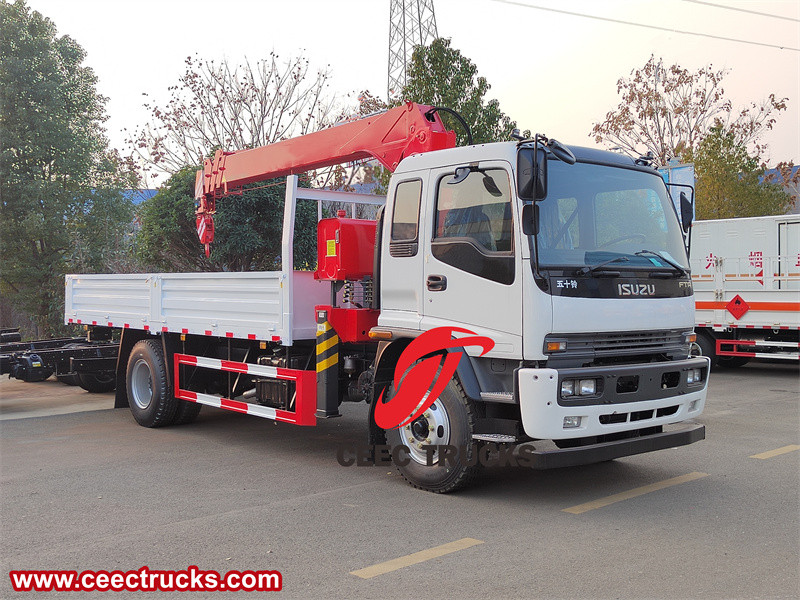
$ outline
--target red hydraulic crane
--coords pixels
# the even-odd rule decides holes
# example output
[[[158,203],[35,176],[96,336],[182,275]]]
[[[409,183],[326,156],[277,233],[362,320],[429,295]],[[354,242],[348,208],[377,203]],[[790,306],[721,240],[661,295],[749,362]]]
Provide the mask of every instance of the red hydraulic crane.
[[[356,160],[373,158],[393,172],[402,159],[412,154],[455,147],[455,132],[446,130],[435,108],[410,102],[385,112],[305,135],[252,149],[235,152],[217,151],[212,159],[205,160],[203,170],[197,173],[195,194],[199,204],[196,212],[198,234],[208,257],[210,244],[214,237],[215,200],[229,194],[241,193],[241,187],[246,184],[285,176]]]

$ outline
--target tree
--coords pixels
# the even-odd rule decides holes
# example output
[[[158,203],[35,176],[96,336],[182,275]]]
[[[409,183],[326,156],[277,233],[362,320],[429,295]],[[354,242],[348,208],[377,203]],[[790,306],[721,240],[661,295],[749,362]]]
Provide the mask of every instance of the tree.
[[[484,77],[478,76],[476,64],[452,47],[449,39],[437,38],[428,46],[419,46],[414,49],[411,62],[407,68],[407,83],[402,92],[403,99],[424,104],[447,107],[460,113],[471,129],[474,143],[483,143],[507,140],[517,124],[500,110],[499,103],[495,98],[485,102],[484,98],[491,87]],[[440,115],[448,128],[457,131],[457,145],[466,144],[466,136],[462,126],[446,112]]]
[[[163,189],[142,207],[142,226],[137,244],[137,255],[151,268],[170,271],[227,270],[231,271],[274,270],[280,254],[285,181],[279,181],[247,186],[241,196],[229,196],[217,203],[216,230],[210,261],[204,258],[195,232],[194,201],[194,172],[216,149],[241,150],[257,147],[320,129],[329,125],[334,113],[335,98],[326,94],[329,76],[325,70],[310,74],[308,61],[302,57],[282,61],[274,52],[268,59],[233,66],[226,60],[219,62],[187,57],[185,72],[169,90],[170,98],[164,107],[146,104],[152,119],[128,139],[133,157],[141,161],[147,173],[163,172],[171,175]],[[314,265],[316,207],[310,203],[299,203],[297,213],[295,265]]]
[[[396,106],[407,100],[428,105],[440,106],[454,110],[462,116],[471,130],[474,144],[508,140],[517,124],[500,110],[497,99],[485,101],[485,95],[491,88],[486,79],[477,75],[477,66],[457,49],[452,48],[450,39],[437,38],[428,46],[419,46],[414,49],[412,60],[407,69],[407,83],[399,97],[388,104],[366,91],[360,93],[358,111],[361,116]],[[375,193],[385,194],[388,188],[390,173],[379,164],[368,163],[359,170],[358,177],[364,183],[375,184]],[[462,125],[445,111],[440,111],[439,115],[447,128],[456,131],[458,145],[466,145],[467,136]]]
[[[735,133],[718,124],[712,127],[709,133],[698,144],[696,150],[687,152],[687,159],[694,163],[696,180],[696,214],[698,219],[714,219],[782,214],[786,209],[790,198],[780,185],[764,181],[764,167],[759,165],[758,159],[749,155],[746,149],[737,141]]]
[[[218,62],[188,57],[184,74],[179,79],[177,84],[168,88],[171,96],[164,107],[146,102],[145,107],[151,112],[151,120],[132,134],[128,140],[134,155],[143,162],[147,171],[173,174],[188,165],[201,164],[215,149],[240,150],[257,147],[320,129],[328,125],[334,110],[335,97],[326,95],[329,77],[328,71],[320,71],[313,75],[309,73],[309,61],[301,56],[282,61],[277,54],[271,53],[269,59],[232,66],[226,59]]]
[[[670,159],[682,157],[683,153],[695,149],[713,125],[721,125],[726,132],[730,132],[737,145],[748,147],[754,156],[763,155],[764,145],[759,141],[764,132],[772,128],[779,113],[786,109],[786,98],[779,99],[772,94],[762,101],[737,110],[725,96],[722,81],[729,71],[705,66],[693,72],[676,65],[665,67],[661,60],[651,56],[643,68],[632,71],[630,78],[619,78],[616,88],[623,98],[617,108],[607,113],[605,120],[594,125],[592,132],[597,142],[619,147],[625,152],[635,157],[651,151],[660,164],[667,164]]]
[[[195,227],[195,210],[194,191],[196,167],[186,167],[169,178],[154,197],[142,203],[139,212],[141,227],[136,238],[136,254],[142,265],[149,270],[169,272],[274,270],[280,266],[282,220],[285,192],[285,180],[275,180],[246,187],[242,196],[227,197],[217,202],[216,235],[210,258],[206,258],[198,239]],[[316,262],[316,207],[311,203],[300,202],[296,212],[294,258],[295,268],[311,268]]]
[[[136,177],[117,153],[109,150],[102,125],[106,99],[95,90],[97,79],[91,69],[82,65],[86,52],[68,36],[57,37],[56,25],[39,13],[30,11],[23,0],[0,4],[0,185],[0,292],[19,311],[30,316],[34,335],[49,335],[58,331],[63,321],[63,275],[69,271],[104,271],[109,261],[124,252],[125,229],[131,224],[131,206],[120,193],[123,188],[135,186]]]

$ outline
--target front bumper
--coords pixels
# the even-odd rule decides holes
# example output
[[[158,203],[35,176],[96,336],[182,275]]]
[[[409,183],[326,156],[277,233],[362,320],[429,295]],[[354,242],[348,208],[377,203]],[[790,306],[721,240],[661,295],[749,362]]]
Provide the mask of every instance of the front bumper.
[[[564,449],[535,449],[525,453],[526,465],[534,469],[546,469],[568,467],[595,463],[648,452],[690,444],[705,439],[705,426],[697,424],[681,424],[673,430],[639,437]]]
[[[707,394],[709,360],[705,357],[696,357],[680,361],[564,370],[548,369],[518,369],[517,374],[518,395],[524,431],[530,438],[561,440],[605,435],[675,423],[699,416],[703,410]],[[604,380],[604,393],[591,397],[561,399],[561,380],[565,377],[594,377]],[[633,372],[637,372],[640,388],[633,394],[613,392],[619,376],[627,376]],[[700,384],[689,385],[686,381],[686,373],[690,368],[705,368],[705,377]],[[674,386],[665,388],[661,383],[666,375],[677,373],[680,379]],[[564,417],[578,417],[581,421],[577,427],[564,428]]]

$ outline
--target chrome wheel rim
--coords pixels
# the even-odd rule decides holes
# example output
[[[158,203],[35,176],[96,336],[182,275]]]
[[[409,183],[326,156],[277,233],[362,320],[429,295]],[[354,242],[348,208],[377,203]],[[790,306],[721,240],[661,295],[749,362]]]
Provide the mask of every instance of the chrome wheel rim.
[[[131,378],[131,391],[133,400],[137,407],[144,410],[148,408],[152,400],[152,380],[150,367],[146,361],[140,358],[133,366]]]
[[[427,452],[425,447],[431,445],[435,446],[448,444],[450,439],[450,425],[448,416],[441,401],[437,399],[419,418],[399,429],[401,436],[402,443],[408,446],[411,459],[420,464],[427,465]],[[433,462],[438,463],[438,449],[433,454]]]

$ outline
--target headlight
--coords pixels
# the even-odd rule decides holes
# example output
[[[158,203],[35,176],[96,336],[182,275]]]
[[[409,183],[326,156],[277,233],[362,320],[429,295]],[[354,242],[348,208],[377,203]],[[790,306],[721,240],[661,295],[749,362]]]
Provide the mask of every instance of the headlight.
[[[561,397],[582,396],[590,396],[595,395],[600,392],[600,385],[598,379],[566,379],[561,381]]]
[[[580,381],[580,388],[579,395],[594,395],[596,392],[596,379],[585,379]]]

